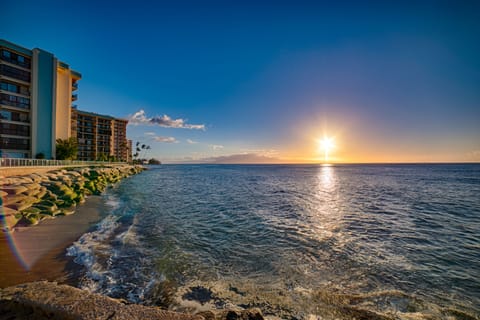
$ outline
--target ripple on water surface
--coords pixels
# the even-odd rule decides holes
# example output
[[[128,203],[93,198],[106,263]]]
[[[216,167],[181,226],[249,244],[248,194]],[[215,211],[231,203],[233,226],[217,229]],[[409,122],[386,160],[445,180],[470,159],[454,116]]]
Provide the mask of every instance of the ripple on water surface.
[[[108,192],[109,214],[96,230],[83,236],[68,252],[87,268],[81,284],[84,288],[141,303],[160,305],[171,309],[192,312],[214,308],[237,308],[260,307],[264,314],[284,318],[377,318],[381,316],[396,319],[474,319],[479,317],[480,285],[478,274],[480,267],[480,165],[373,165],[317,166],[165,165],[126,180]]]

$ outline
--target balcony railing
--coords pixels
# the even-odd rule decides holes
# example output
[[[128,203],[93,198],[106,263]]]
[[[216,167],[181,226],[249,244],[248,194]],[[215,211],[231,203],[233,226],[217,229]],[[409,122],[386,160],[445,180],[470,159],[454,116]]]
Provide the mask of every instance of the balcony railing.
[[[0,59],[7,62],[18,65],[18,66],[29,69],[31,68],[31,64],[29,59],[25,59],[24,61],[20,61],[17,59],[9,58],[2,55],[1,57],[0,55]]]
[[[125,162],[119,162],[97,161],[91,161],[69,160],[57,160],[37,159],[15,158],[0,158],[0,167],[14,167],[37,166],[74,166],[107,165],[125,164]]]
[[[1,64],[0,67],[0,75],[3,75],[9,77],[14,78],[18,80],[26,82],[30,82],[30,72],[29,72],[12,67],[8,65]]]
[[[6,105],[18,108],[25,109],[30,109],[30,104],[17,102],[12,101],[5,99],[1,99],[0,97],[0,104]]]

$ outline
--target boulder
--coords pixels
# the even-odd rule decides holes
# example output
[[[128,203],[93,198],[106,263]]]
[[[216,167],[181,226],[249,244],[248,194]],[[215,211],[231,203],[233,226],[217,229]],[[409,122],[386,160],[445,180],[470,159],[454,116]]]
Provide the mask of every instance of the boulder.
[[[30,213],[24,216],[24,217],[27,221],[29,224],[34,225],[38,224],[40,222],[41,218],[41,214],[37,213]]]
[[[157,307],[151,307],[132,304],[126,304],[122,301],[97,294],[95,294],[66,285],[61,285],[51,282],[34,282],[0,290],[0,297],[1,305],[0,313],[4,319],[76,319],[88,320],[101,319],[124,320],[151,320],[155,319],[170,320],[203,320],[204,317],[178,313],[164,310]]]
[[[9,185],[7,186],[3,186],[1,187],[1,191],[3,191],[9,194],[19,194],[28,190],[28,189],[23,186],[19,185]]]
[[[29,183],[27,184],[23,184],[23,186],[27,188],[29,190],[36,190],[41,188],[41,185],[37,183]]]
[[[27,198],[28,198],[28,196],[23,194],[13,194],[2,198],[3,200],[3,204],[6,205],[7,205],[22,201]]]
[[[35,197],[40,193],[40,189],[33,189],[29,190],[21,194],[24,194],[31,197]]]
[[[3,226],[6,230],[12,230],[12,229],[17,223],[20,219],[21,218],[21,214],[16,210],[6,207],[0,207],[0,219]]]
[[[42,212],[43,213],[53,215],[53,214],[58,208],[56,204],[54,203],[49,204],[47,201],[41,201],[43,202],[34,205],[33,208],[37,208],[41,210]]]
[[[5,206],[16,210],[21,211],[28,208],[33,204],[39,201],[39,199],[32,197],[25,196],[23,199],[17,202],[9,204],[5,204]]]
[[[72,206],[64,208],[61,208],[60,210],[60,214],[66,215],[70,215],[74,213],[76,208],[75,204],[74,206],[73,204]]]
[[[36,194],[36,196],[39,200],[40,199],[44,198],[47,193],[47,189],[45,187],[41,187],[41,189],[40,189],[38,194]]]

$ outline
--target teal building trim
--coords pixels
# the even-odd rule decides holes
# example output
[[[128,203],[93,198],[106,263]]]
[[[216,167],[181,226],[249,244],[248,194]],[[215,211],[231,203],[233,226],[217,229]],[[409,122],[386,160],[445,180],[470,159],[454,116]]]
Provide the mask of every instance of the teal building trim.
[[[53,136],[55,123],[54,122],[55,106],[56,102],[54,92],[56,77],[56,62],[53,54],[39,49],[38,49],[38,63],[37,76],[32,80],[32,85],[37,87],[37,108],[36,117],[37,125],[34,133],[36,136],[35,147],[36,153],[43,153],[48,160],[55,157],[53,153],[54,147],[54,141]]]
[[[3,39],[0,39],[0,46],[2,46],[8,48],[25,55],[31,57],[32,55],[32,51],[28,49],[15,44],[10,42]]]

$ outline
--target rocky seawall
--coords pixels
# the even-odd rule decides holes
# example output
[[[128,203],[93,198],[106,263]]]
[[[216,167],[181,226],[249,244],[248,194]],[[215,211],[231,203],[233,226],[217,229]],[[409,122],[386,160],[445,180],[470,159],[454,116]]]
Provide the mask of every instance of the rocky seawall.
[[[142,166],[120,165],[108,167],[71,168],[51,171],[44,173],[37,173],[0,179],[0,199],[1,215],[4,229],[14,231],[16,227],[20,227],[37,224],[42,220],[54,218],[61,215],[68,215],[74,213],[77,205],[83,203],[88,195],[97,195],[102,193],[109,184],[115,183],[127,177],[145,170]]]

